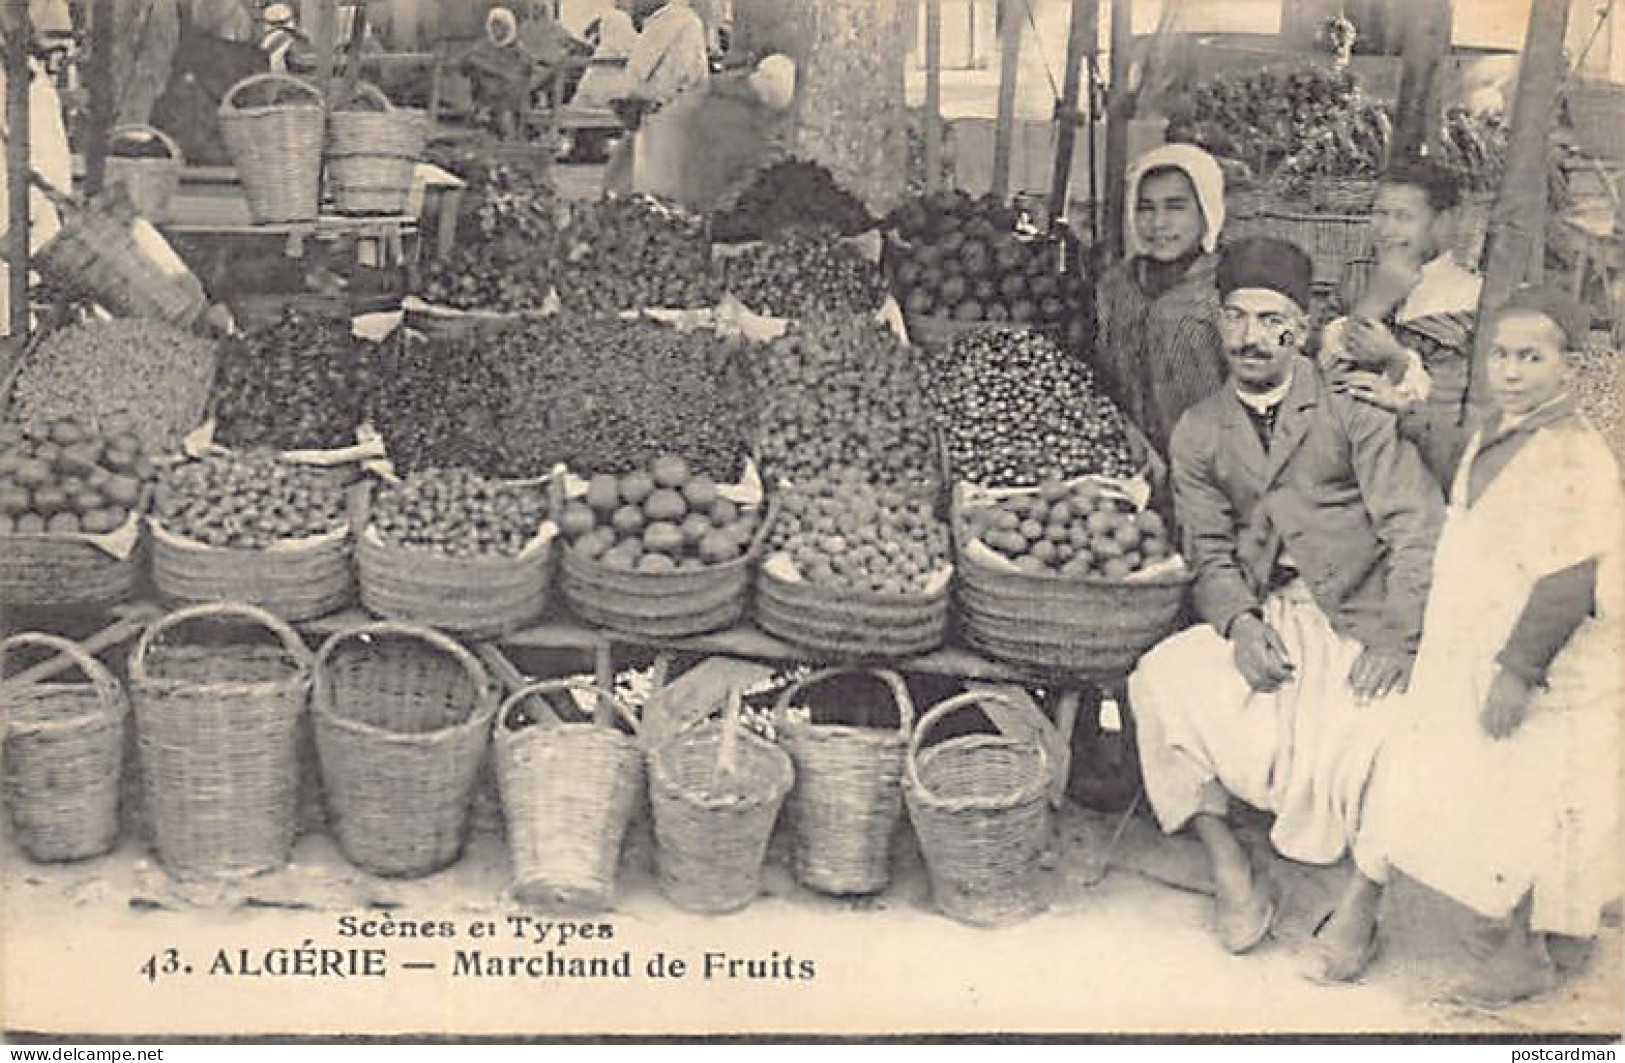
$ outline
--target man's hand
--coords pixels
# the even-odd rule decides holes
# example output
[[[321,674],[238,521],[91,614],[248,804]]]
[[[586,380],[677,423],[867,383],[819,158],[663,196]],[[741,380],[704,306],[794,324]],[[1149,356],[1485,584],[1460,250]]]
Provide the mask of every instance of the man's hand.
[[[1388,327],[1378,320],[1367,317],[1356,317],[1350,320],[1346,333],[1346,346],[1351,358],[1362,367],[1389,375],[1402,374],[1406,360],[1405,350]]]
[[[1337,372],[1333,375],[1331,383],[1334,390],[1357,400],[1391,412],[1399,413],[1409,406],[1410,402],[1387,375],[1377,372],[1353,370]]]
[[[1486,733],[1493,739],[1502,740],[1512,735],[1523,722],[1533,697],[1533,689],[1524,679],[1502,667],[1496,673],[1480,716],[1481,723]]]
[[[1279,635],[1270,625],[1254,614],[1246,613],[1237,618],[1232,624],[1230,635],[1236,667],[1253,690],[1264,693],[1274,692],[1294,676],[1295,668]]]
[[[1394,693],[1402,693],[1408,686],[1414,659],[1412,654],[1401,651],[1382,651],[1366,648],[1352,666],[1349,677],[1350,686],[1358,701],[1362,703]]]

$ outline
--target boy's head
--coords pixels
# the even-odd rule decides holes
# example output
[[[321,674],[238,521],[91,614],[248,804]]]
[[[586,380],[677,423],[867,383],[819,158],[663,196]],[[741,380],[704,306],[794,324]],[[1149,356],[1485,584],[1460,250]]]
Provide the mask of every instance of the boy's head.
[[[1457,211],[1460,201],[1460,185],[1455,176],[1427,160],[1415,160],[1395,164],[1381,177],[1372,211],[1372,231],[1374,248],[1379,259],[1396,255],[1424,264],[1450,248],[1454,240]]]
[[[1487,376],[1493,398],[1502,411],[1510,415],[1523,415],[1547,404],[1569,390],[1573,352],[1582,345],[1589,325],[1589,314],[1581,304],[1560,290],[1547,286],[1521,288],[1500,308],[1493,321],[1487,364]]]

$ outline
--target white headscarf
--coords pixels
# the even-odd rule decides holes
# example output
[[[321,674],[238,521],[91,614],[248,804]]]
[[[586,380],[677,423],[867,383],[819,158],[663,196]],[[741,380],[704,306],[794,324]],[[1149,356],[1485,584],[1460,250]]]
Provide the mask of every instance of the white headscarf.
[[[749,84],[764,105],[775,110],[785,110],[793,102],[796,78],[796,68],[793,60],[783,54],[774,54],[763,58],[749,78]]]
[[[1165,144],[1140,156],[1132,166],[1127,178],[1125,221],[1125,246],[1131,256],[1147,253],[1137,234],[1136,214],[1140,183],[1146,174],[1156,169],[1171,168],[1184,172],[1191,182],[1205,223],[1200,243],[1203,251],[1211,253],[1216,250],[1225,219],[1224,179],[1220,166],[1210,154],[1192,144]]]

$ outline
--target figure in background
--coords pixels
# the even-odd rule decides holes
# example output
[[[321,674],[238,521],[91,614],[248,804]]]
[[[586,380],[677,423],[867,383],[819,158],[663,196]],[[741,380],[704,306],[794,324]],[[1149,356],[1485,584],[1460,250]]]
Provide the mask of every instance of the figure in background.
[[[615,103],[619,117],[632,135],[624,138],[611,156],[605,177],[605,191],[615,193],[631,191],[645,124],[662,109],[686,93],[705,85],[709,72],[705,26],[688,0],[632,0],[630,14],[641,29],[627,62],[627,97]]]
[[[169,84],[182,34],[181,18],[177,0],[121,0],[114,5],[114,31],[111,37],[114,94],[117,124],[151,124],[155,105]]]
[[[1197,147],[1182,144],[1161,146],[1137,159],[1127,181],[1126,257],[1104,275],[1097,291],[1097,324],[1094,364],[1100,386],[1144,433],[1161,456],[1166,457],[1174,427],[1187,409],[1219,391],[1225,374],[1215,276],[1219,238],[1225,219],[1223,175],[1215,159]]]

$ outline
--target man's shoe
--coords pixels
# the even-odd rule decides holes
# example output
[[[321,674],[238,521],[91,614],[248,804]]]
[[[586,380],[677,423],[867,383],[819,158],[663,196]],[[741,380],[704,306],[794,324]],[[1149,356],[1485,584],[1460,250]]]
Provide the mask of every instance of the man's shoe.
[[[1299,972],[1305,979],[1318,984],[1329,985],[1352,983],[1358,981],[1375,958],[1379,950],[1378,927],[1374,920],[1366,940],[1357,948],[1332,943],[1322,935],[1336,913],[1328,913],[1317,925],[1312,934]]]
[[[1279,908],[1279,893],[1272,880],[1265,876],[1261,886],[1255,873],[1251,887],[1242,898],[1230,897],[1222,888],[1216,893],[1214,909],[1215,932],[1224,948],[1232,954],[1244,954],[1258,946],[1272,929]]]

